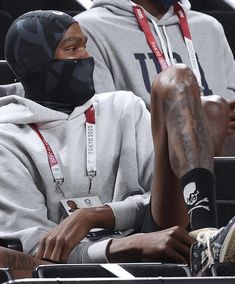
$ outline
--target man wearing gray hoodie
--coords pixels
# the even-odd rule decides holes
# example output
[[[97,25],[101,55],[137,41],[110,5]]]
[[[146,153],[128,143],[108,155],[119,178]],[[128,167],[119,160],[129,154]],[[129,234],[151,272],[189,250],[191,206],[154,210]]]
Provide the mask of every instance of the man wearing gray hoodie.
[[[14,23],[8,34],[6,42],[6,54],[8,62],[25,88],[26,98],[11,96],[1,99],[1,175],[4,195],[2,199],[1,221],[11,216],[4,225],[3,235],[19,237],[24,243],[25,252],[42,260],[80,262],[134,260],[173,260],[179,262],[188,262],[191,240],[184,228],[189,224],[193,230],[204,226],[216,226],[213,198],[214,177],[212,173],[213,163],[211,142],[201,105],[199,84],[193,72],[182,63],[165,69],[154,79],[151,99],[153,143],[151,139],[149,115],[144,106],[141,99],[128,92],[113,92],[95,96],[92,81],[93,61],[85,49],[86,38],[75,21],[62,13],[36,11],[23,16]],[[147,198],[145,198],[152,184],[151,210],[155,223],[165,230],[146,234],[137,234],[119,239],[105,239],[100,242],[88,243],[80,242],[89,230],[95,227],[122,229],[132,228],[138,229],[142,220]],[[59,199],[74,197],[81,198],[84,193],[90,197],[91,192],[95,192],[104,204],[93,209],[87,208],[79,209],[60,223]],[[29,270],[38,262],[22,263],[16,252],[14,260],[11,256],[11,266]],[[97,133],[97,172],[89,169],[94,167],[94,155],[92,133]],[[155,167],[152,171],[153,145],[155,149]],[[1,264],[5,261],[4,257],[6,250],[2,251]],[[97,130],[92,126],[97,120]],[[183,226],[179,227],[167,228],[175,225]],[[88,150],[85,156],[85,143]]]
[[[194,71],[202,90],[201,94],[206,97],[201,99],[205,102],[205,109],[209,119],[211,132],[213,136],[215,155],[221,155],[226,131],[226,123],[221,118],[221,104],[223,109],[224,103],[220,96],[230,102],[230,125],[229,134],[234,135],[235,117],[234,113],[235,103],[235,65],[233,56],[220,23],[210,16],[190,10],[190,3],[186,0],[181,1],[181,5],[188,21],[190,37],[185,35],[173,5],[177,1],[155,0],[94,0],[92,8],[74,17],[79,21],[81,26],[88,36],[87,48],[94,54],[96,62],[94,77],[96,89],[99,93],[110,90],[130,90],[143,99],[149,109],[151,84],[156,74],[160,73],[162,69],[158,59],[155,55],[133,9],[135,5],[141,6],[149,24],[151,36],[163,54],[168,65],[173,65],[177,63],[184,63]],[[195,51],[195,57],[191,56]]]
[[[121,91],[95,95],[93,76],[94,60],[85,48],[87,38],[82,32],[78,23],[68,15],[57,11],[33,11],[23,15],[13,23],[7,35],[5,49],[7,62],[23,85],[25,90],[25,99],[18,96],[8,96],[0,99],[0,159],[1,203],[0,209],[1,237],[12,237],[19,238],[23,244],[24,254],[0,248],[0,265],[12,267],[17,276],[30,274],[33,267],[44,261],[78,263],[88,262],[153,261],[169,261],[189,263],[189,251],[193,241],[185,228],[188,224],[193,230],[216,225],[216,218],[213,196],[214,177],[212,172],[213,164],[213,149],[202,108],[198,82],[192,71],[183,64],[178,64],[165,69],[154,80],[152,88],[151,103],[152,135],[150,125],[150,115],[141,99],[130,92]],[[142,234],[122,235],[118,238],[111,234],[97,241],[86,239],[87,233],[94,228],[104,228],[124,232],[127,228],[139,231],[145,214],[151,187],[152,195],[151,210],[154,222],[160,227],[161,231]],[[72,199],[86,206],[78,209],[64,219],[59,206]],[[234,219],[224,236],[230,236],[234,229]],[[226,247],[221,251],[224,259],[229,251]],[[217,237],[222,235],[221,231],[215,233]],[[95,205],[89,208],[91,202]]]

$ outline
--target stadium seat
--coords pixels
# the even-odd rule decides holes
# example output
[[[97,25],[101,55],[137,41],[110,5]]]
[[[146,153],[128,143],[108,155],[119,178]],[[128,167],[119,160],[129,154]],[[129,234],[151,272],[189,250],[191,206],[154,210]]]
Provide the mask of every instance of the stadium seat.
[[[190,270],[188,266],[186,265],[182,265],[163,263],[165,264],[157,263],[127,263],[125,264],[119,264],[120,266],[130,273],[136,277],[168,277],[172,276],[173,277],[187,277],[191,276]]]
[[[187,265],[168,264],[154,263],[132,263],[112,264],[73,264],[41,265],[37,267],[33,273],[33,277],[44,278],[52,278],[56,277],[69,278],[104,278],[111,277],[126,278],[155,277],[167,277],[171,276],[176,277],[187,277],[191,276],[189,268]]]
[[[23,252],[21,251],[23,251],[23,247],[21,241],[19,239],[13,238],[0,238],[0,246],[19,251]]]
[[[215,163],[214,167],[216,183],[216,200],[218,212],[218,226],[220,227],[225,226],[232,217],[235,216],[235,157],[218,157],[214,158]]]
[[[0,268],[0,283],[3,283],[8,281],[13,280],[13,277],[11,272],[9,268]]]
[[[235,282],[234,277],[207,277],[199,278],[195,277],[175,278],[174,277],[170,278],[166,278],[160,277],[162,278],[146,278],[124,279],[115,279],[111,278],[95,279],[86,278],[82,279],[71,278],[71,279],[66,278],[62,279],[63,278],[45,279],[25,279],[10,281],[9,284],[151,284],[207,284],[234,284]]]
[[[50,9],[63,11],[66,10],[71,10],[84,11],[85,9],[84,7],[75,0],[40,0],[35,1],[29,0],[1,0],[0,3],[0,9],[6,11],[11,15],[13,19],[15,19],[22,14],[29,11],[41,9],[42,10],[50,10]]]
[[[8,30],[10,26],[13,21],[13,19],[7,12],[0,10],[0,59],[4,59],[4,50],[5,38]]]
[[[168,284],[234,284],[235,282],[235,281],[234,277],[193,277],[189,278],[164,278],[161,283]]]
[[[210,268],[212,277],[213,276],[235,276],[235,262],[232,262],[228,263],[218,263],[212,264]]]
[[[115,275],[98,264],[53,264],[51,265],[41,265],[36,268],[33,272],[33,277],[38,278],[52,278],[56,277],[69,278],[97,278],[116,277]]]
[[[75,0],[39,0],[35,1],[29,0],[11,0],[9,1],[5,0],[1,0],[0,3],[0,59],[4,59],[4,51],[5,37],[8,30],[10,26],[14,19],[15,19],[22,14],[29,11],[41,9],[44,10],[52,9],[66,12],[72,16],[74,16],[85,10],[85,8]]]
[[[4,85],[14,83],[16,77],[15,75],[5,60],[0,60],[0,85]]]
[[[200,11],[214,11],[218,10],[219,11],[227,11],[232,10],[231,6],[227,4],[227,3],[222,0],[190,0],[191,6],[193,10]]]

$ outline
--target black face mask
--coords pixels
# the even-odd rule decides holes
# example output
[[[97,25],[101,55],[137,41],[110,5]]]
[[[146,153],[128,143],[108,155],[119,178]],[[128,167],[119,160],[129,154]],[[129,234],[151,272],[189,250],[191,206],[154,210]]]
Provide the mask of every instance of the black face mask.
[[[70,59],[64,60],[53,59],[32,73],[20,79],[25,89],[25,97],[42,104],[51,103],[73,106],[74,107],[82,105],[94,96],[95,92],[93,80],[94,63],[94,59],[92,57],[84,59]]]

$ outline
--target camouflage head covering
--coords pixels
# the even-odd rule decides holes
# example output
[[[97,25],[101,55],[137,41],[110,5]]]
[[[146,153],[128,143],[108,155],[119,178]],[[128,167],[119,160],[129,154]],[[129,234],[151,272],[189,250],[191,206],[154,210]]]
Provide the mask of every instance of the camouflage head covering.
[[[36,70],[46,63],[53,59],[56,48],[63,36],[63,35],[70,26],[72,24],[77,22],[72,17],[62,12],[49,10],[47,11],[36,10],[24,14],[14,21],[7,34],[5,42],[5,56],[8,63],[18,77],[22,77]]]

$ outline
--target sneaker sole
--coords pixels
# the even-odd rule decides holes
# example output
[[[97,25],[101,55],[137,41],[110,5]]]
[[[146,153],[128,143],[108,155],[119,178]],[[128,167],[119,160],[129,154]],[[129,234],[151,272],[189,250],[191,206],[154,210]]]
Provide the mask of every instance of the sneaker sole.
[[[220,251],[219,262],[235,262],[235,225],[234,223],[227,234]]]

